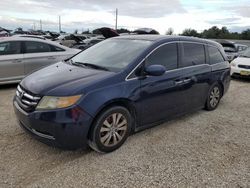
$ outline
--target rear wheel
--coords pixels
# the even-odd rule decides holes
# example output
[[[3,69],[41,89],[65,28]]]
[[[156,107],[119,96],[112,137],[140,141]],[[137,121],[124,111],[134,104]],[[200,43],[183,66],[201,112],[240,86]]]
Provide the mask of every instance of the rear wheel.
[[[206,102],[205,109],[211,111],[215,109],[216,109],[219,104],[220,100],[222,96],[222,89],[220,85],[216,83],[216,84],[213,85],[209,91],[209,94]]]
[[[129,112],[126,108],[120,106],[116,106],[107,109],[102,112],[97,118],[91,131],[90,134],[89,144],[91,148],[98,152],[102,152],[104,153],[111,152],[119,148],[125,141],[129,135],[131,128],[131,116]]]

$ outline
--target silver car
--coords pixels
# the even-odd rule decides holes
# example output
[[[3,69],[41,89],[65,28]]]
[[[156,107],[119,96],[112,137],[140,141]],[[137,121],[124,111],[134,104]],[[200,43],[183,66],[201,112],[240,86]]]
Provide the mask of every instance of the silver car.
[[[51,41],[32,38],[14,37],[7,37],[5,38],[0,38],[0,85],[10,83],[17,83],[28,74],[48,65],[67,59],[80,52],[80,50],[76,49],[72,49]]]

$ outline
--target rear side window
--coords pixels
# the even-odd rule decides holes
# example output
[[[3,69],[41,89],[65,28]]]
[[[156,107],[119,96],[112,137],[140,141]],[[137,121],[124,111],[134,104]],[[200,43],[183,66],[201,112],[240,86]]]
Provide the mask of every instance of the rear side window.
[[[32,41],[26,41],[25,44],[25,52],[28,53],[38,53],[49,52],[51,51],[50,46],[50,45],[45,43]]]
[[[20,54],[21,52],[21,42],[17,41],[9,41],[11,42],[6,42],[0,43],[0,55],[5,55]]]
[[[183,43],[183,56],[182,60],[181,67],[186,67],[191,66],[204,64],[206,63],[205,54],[205,49],[203,44],[191,43]]]
[[[208,51],[210,60],[210,64],[214,64],[218,63],[223,62],[225,61],[222,55],[218,49],[216,47],[208,46]]]
[[[50,45],[51,50],[52,52],[56,52],[65,51],[65,50],[59,47],[52,45]]]
[[[146,66],[151,65],[161,65],[165,66],[167,70],[172,70],[177,68],[177,61],[178,57],[177,44],[175,43],[171,43],[173,44],[167,44],[161,47],[156,50],[147,58],[146,62]]]

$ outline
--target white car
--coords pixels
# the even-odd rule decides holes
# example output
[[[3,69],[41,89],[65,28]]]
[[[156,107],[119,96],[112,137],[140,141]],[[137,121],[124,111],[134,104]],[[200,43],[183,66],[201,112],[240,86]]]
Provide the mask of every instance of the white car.
[[[0,39],[0,84],[17,83],[28,74],[48,65],[64,60],[73,56],[82,50],[76,49],[72,49],[64,46],[52,41],[39,39],[26,37],[18,37],[12,36],[14,37],[6,37]]]
[[[248,48],[244,53],[237,58],[232,61],[231,64],[231,76],[235,76],[248,77],[250,78],[250,48]]]

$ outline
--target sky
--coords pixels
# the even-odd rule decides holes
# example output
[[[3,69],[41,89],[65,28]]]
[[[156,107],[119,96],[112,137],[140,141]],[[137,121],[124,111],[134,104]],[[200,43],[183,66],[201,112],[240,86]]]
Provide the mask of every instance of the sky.
[[[40,20],[42,20],[42,29],[47,30],[58,31],[58,17],[61,16],[62,30],[68,32],[72,32],[75,30],[81,31],[89,29],[92,30],[99,27],[115,27],[115,9],[118,8],[118,28],[126,28],[131,30],[144,27],[153,28],[164,34],[169,28],[173,28],[175,34],[181,33],[184,29],[189,28],[195,29],[200,32],[215,25],[219,27],[225,26],[231,31],[235,31],[240,32],[246,29],[250,29],[250,0],[139,0],[62,0],[0,0],[0,26],[9,29],[13,29],[20,27],[27,29],[40,29]]]

